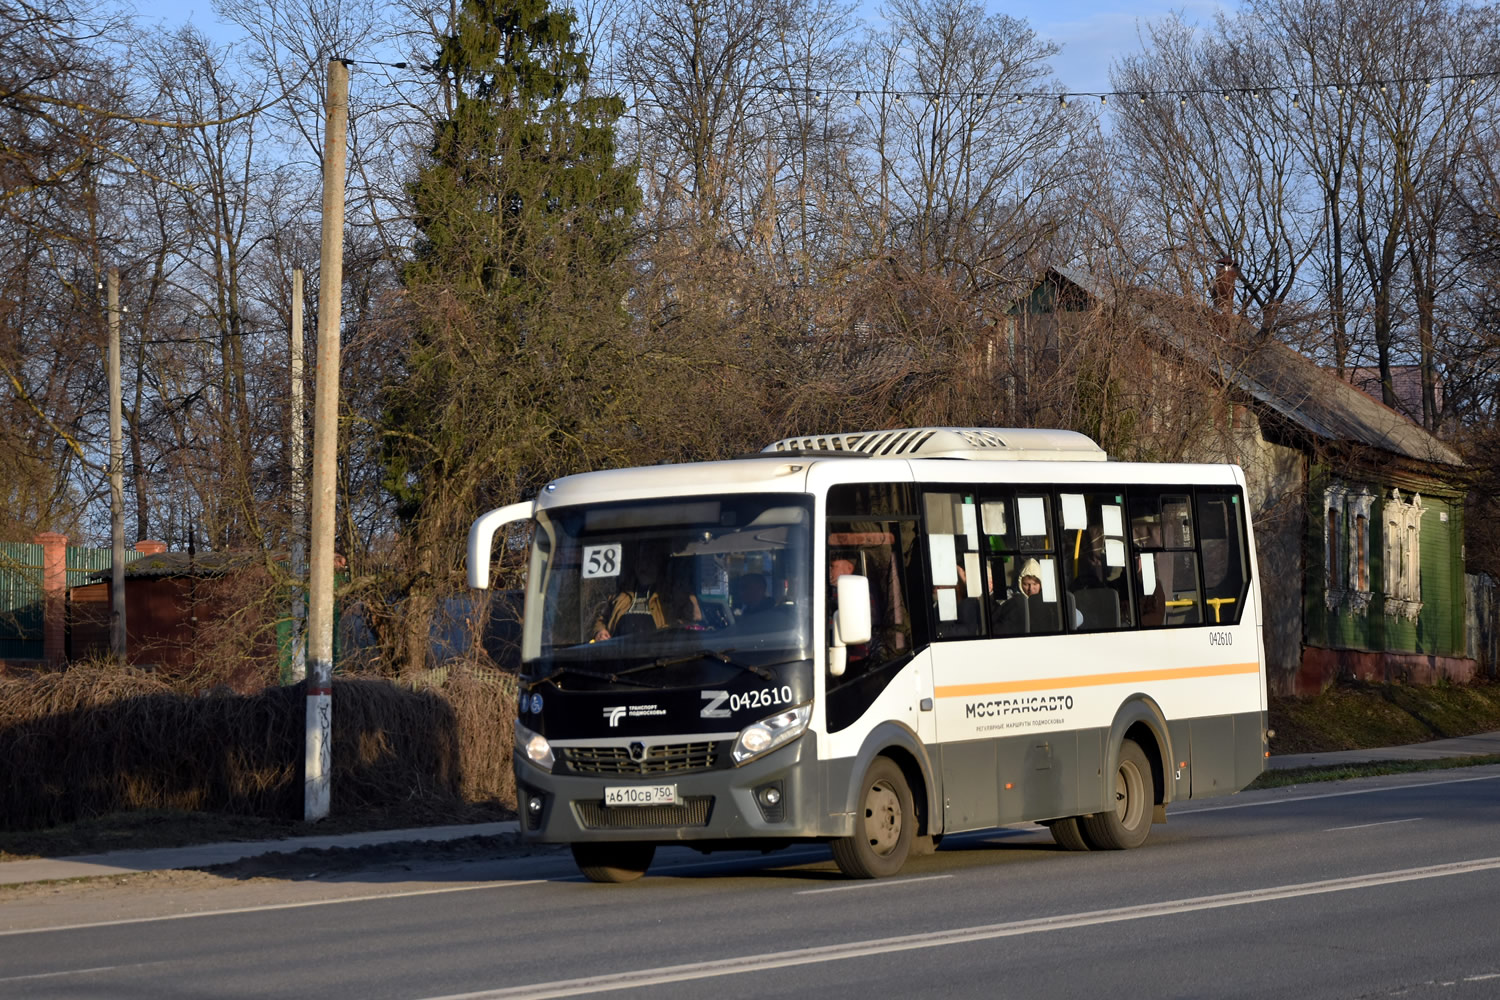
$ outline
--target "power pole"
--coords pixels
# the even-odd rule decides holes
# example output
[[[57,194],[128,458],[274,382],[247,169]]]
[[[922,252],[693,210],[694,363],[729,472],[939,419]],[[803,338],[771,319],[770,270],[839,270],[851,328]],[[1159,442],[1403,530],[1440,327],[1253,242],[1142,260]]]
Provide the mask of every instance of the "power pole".
[[[110,642],[111,653],[119,663],[124,663],[127,655],[125,588],[125,561],[123,493],[122,402],[119,287],[118,268],[110,268],[107,278],[108,342],[109,443],[108,468],[111,491],[111,522],[112,544]]]
[[[309,596],[310,673],[307,681],[304,818],[310,822],[327,817],[330,810],[334,584],[334,529],[339,391],[340,330],[348,88],[348,66],[340,59],[329,60],[323,169],[322,225],[314,429]]]
[[[303,381],[304,376],[303,309],[304,275],[302,268],[293,268],[290,341],[291,398],[290,431],[291,490],[293,514],[291,536],[291,571],[297,582],[293,588],[292,613],[291,661],[288,682],[294,684],[305,680],[307,666],[306,627],[306,601],[303,583],[306,573],[306,503]]]

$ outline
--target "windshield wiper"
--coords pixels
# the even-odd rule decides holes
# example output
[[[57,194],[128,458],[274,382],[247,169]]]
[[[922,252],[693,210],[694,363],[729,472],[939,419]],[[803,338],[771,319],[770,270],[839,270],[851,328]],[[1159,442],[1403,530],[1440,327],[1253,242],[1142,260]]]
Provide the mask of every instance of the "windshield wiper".
[[[616,672],[606,673],[591,671],[577,667],[564,665],[555,667],[533,683],[552,682],[557,687],[562,688],[555,678],[567,674],[571,674],[610,683],[620,683],[621,675],[630,673],[639,668]],[[642,686],[660,689],[667,689],[670,685],[658,683],[648,683],[633,679],[630,683]]]
[[[706,647],[695,652],[679,656],[659,658],[653,661],[619,672],[624,674],[676,665],[702,659],[712,659],[744,671],[751,672],[773,683],[780,678],[767,667],[780,665],[784,663],[795,662],[795,658],[764,666],[744,663],[733,659],[730,654],[735,653],[735,649],[723,650],[710,649]]]

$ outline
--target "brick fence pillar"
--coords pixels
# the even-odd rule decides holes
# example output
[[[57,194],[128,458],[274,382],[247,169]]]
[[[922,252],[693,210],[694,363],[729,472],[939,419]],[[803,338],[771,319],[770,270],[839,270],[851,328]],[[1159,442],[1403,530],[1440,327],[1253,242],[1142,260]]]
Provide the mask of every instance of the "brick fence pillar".
[[[43,564],[42,585],[44,600],[43,656],[48,663],[59,664],[66,659],[66,558],[67,536],[56,532],[44,532],[35,535],[33,541],[43,547]]]

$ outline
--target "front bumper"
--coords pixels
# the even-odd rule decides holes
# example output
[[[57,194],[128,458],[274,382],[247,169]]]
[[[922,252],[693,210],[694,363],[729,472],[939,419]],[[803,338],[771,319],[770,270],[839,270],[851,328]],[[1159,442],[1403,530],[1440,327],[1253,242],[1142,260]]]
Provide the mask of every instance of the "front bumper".
[[[847,816],[828,816],[823,769],[816,758],[816,734],[807,731],[795,741],[739,767],[682,774],[673,773],[644,776],[589,776],[547,773],[518,755],[515,764],[521,832],[525,840],[542,843],[633,841],[672,842],[821,838],[846,832]],[[676,784],[679,806],[605,806],[605,786]],[[779,793],[777,806],[766,806],[764,791],[774,787]],[[530,809],[532,799],[540,799],[541,809]]]

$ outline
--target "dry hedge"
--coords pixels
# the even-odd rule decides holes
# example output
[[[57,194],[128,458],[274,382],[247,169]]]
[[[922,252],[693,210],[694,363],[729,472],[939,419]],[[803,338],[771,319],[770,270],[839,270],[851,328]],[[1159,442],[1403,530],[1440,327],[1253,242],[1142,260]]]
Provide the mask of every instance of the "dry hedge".
[[[60,672],[0,679],[0,759],[6,766],[0,788],[0,830],[32,830],[114,812],[142,809],[176,809],[291,819],[301,818],[306,695],[303,686],[269,688],[253,696],[228,693],[184,694],[150,673],[115,667],[81,666]],[[458,668],[433,683],[408,688],[383,680],[337,677],[334,682],[332,808],[339,815],[376,810],[400,804],[496,802],[514,807],[510,752],[515,705],[515,679],[495,672]]]

